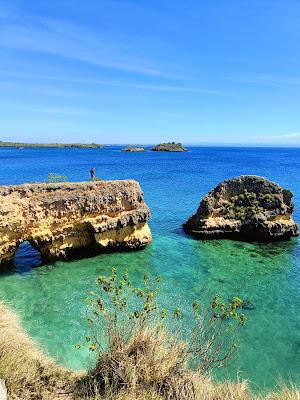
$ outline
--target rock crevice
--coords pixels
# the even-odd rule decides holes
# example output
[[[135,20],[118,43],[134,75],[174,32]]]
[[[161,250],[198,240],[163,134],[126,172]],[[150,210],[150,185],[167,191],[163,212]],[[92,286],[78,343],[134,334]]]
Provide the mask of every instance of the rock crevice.
[[[47,262],[60,259],[74,258],[94,255],[106,250],[123,249],[134,249],[142,247],[151,242],[151,234],[148,224],[150,213],[149,209],[144,201],[143,193],[138,183],[132,180],[118,181],[42,184],[26,184],[18,186],[0,186],[0,258],[2,264],[11,262],[20,244],[28,240],[33,247],[40,251],[43,261]]]

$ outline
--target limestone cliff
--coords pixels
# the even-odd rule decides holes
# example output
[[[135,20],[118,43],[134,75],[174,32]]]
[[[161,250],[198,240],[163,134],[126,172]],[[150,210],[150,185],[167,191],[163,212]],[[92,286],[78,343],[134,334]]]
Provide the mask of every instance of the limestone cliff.
[[[18,186],[0,186],[0,263],[6,263],[11,261],[19,245],[24,241],[29,241],[33,247],[39,250],[44,262],[60,259],[81,257],[97,254],[104,250],[141,248],[151,242],[151,234],[148,224],[150,213],[148,208],[143,199],[143,193],[138,183],[132,180],[121,181],[39,184],[26,184]]]
[[[253,240],[268,241],[286,239],[298,235],[298,227],[292,218],[292,214],[294,207],[291,201],[293,196],[291,192],[262,177],[254,176],[243,176],[227,180],[221,183],[204,197],[196,213],[183,226],[185,231],[194,235],[200,238],[229,238],[245,240]]]

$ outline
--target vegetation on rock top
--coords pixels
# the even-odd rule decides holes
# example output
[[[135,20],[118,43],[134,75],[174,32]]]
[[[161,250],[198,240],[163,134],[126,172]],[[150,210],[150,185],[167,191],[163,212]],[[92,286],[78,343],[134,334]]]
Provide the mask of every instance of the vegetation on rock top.
[[[298,226],[292,218],[294,207],[292,201],[293,193],[262,177],[248,175],[230,179],[222,182],[213,189],[203,198],[197,211],[183,226],[186,232],[190,233],[200,238],[231,238],[239,240],[264,241],[285,240],[298,235]]]
[[[280,209],[281,205],[277,197],[269,193],[262,193],[248,192],[246,188],[242,193],[234,196],[227,200],[224,200],[217,211],[217,215],[225,218],[226,219],[237,219],[242,220],[251,219],[258,215],[266,210],[271,210],[276,208]]]
[[[64,175],[60,175],[55,173],[49,173],[48,175],[47,182],[50,183],[69,182],[67,181],[69,181],[68,177]]]

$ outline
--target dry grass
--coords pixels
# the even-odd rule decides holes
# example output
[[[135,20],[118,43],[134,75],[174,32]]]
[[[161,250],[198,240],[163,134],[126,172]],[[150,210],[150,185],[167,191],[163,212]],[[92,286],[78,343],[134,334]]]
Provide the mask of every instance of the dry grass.
[[[117,337],[112,342],[110,346],[110,351],[99,358],[94,374],[100,378],[101,377],[116,385],[120,385],[127,388],[134,388],[141,385],[145,387],[161,386],[167,378],[179,372],[177,366],[182,364],[181,357],[183,346],[175,340],[171,342],[169,336],[166,331],[146,328],[133,333],[129,338],[128,342],[124,342],[122,338]]]
[[[181,360],[181,352],[184,344],[169,337],[167,333],[162,331],[158,333],[150,329],[135,333],[126,344],[121,341],[114,342],[110,352],[101,356],[95,369],[88,375],[76,375],[65,369],[56,365],[54,361],[44,355],[22,329],[15,315],[0,303],[0,378],[5,378],[10,400],[106,400],[280,400],[300,400],[300,391],[295,387],[289,388],[283,387],[279,388],[277,393],[272,393],[260,398],[251,394],[246,382],[234,383],[217,383],[206,377],[193,374],[186,366],[178,368],[178,364],[182,365]]]
[[[299,389],[295,386],[291,385],[290,386],[289,388],[285,387],[285,385],[281,385],[281,387],[279,387],[279,391],[275,393],[271,393],[264,397],[264,400],[300,400],[300,393]]]
[[[278,392],[271,393],[266,396],[255,396],[250,393],[247,383],[243,382],[239,383],[232,383],[228,382],[223,384],[218,384],[209,379],[204,377],[202,378],[198,376],[194,378],[195,388],[195,399],[198,400],[300,400],[300,392],[296,387],[292,388],[280,387]],[[139,390],[141,391],[124,391],[108,400],[165,400],[165,398],[159,395],[154,391],[146,392],[148,391]]]
[[[91,391],[85,393],[85,395],[91,397],[96,393],[100,393],[106,398],[113,398],[114,393],[119,393],[122,398],[130,392],[132,397],[136,393],[145,392],[146,399],[151,393],[151,398],[161,395],[166,399],[181,400],[187,399],[190,400],[195,399],[194,386],[191,381],[185,361],[183,361],[185,344],[170,336],[165,330],[152,328],[145,328],[136,331],[131,334],[128,341],[119,335],[112,336],[110,343],[109,351],[100,355],[96,367],[90,374],[90,382],[88,386],[85,378],[81,385],[82,392],[82,396],[86,387]]]
[[[72,373],[57,365],[50,359],[44,355],[22,329],[17,318],[7,307],[0,303],[0,377],[5,379],[10,399],[30,400],[47,399],[65,399],[72,398],[68,395],[72,389],[72,383],[74,378]]]

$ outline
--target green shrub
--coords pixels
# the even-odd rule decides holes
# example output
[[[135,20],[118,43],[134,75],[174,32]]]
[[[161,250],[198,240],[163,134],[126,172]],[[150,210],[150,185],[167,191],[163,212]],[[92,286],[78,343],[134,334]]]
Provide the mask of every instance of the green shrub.
[[[90,332],[85,338],[90,352],[97,352],[97,366],[89,373],[94,385],[85,385],[93,388],[97,392],[105,394],[108,387],[117,393],[120,389],[153,388],[164,397],[182,400],[186,399],[193,400],[195,391],[190,376],[195,373],[202,374],[212,369],[225,366],[236,354],[237,346],[235,338],[237,329],[245,324],[247,319],[245,315],[238,312],[244,302],[236,297],[228,304],[223,303],[218,295],[214,297],[208,307],[202,308],[199,301],[195,300],[189,309],[182,309],[175,305],[173,310],[160,309],[157,299],[161,284],[161,278],[150,279],[148,275],[144,275],[144,281],[140,287],[134,285],[130,280],[127,271],[120,279],[114,269],[109,277],[99,276],[96,280],[96,290],[89,291],[86,314]],[[192,320],[192,327],[188,341],[184,334],[184,316]],[[179,393],[174,397],[168,397],[168,393]],[[169,326],[175,326],[171,333]]]
[[[104,179],[96,177],[95,177],[91,180],[96,181],[104,181]]]
[[[47,182],[50,183],[64,182],[68,182],[68,177],[64,175],[60,175],[53,173],[49,173],[48,176]]]

